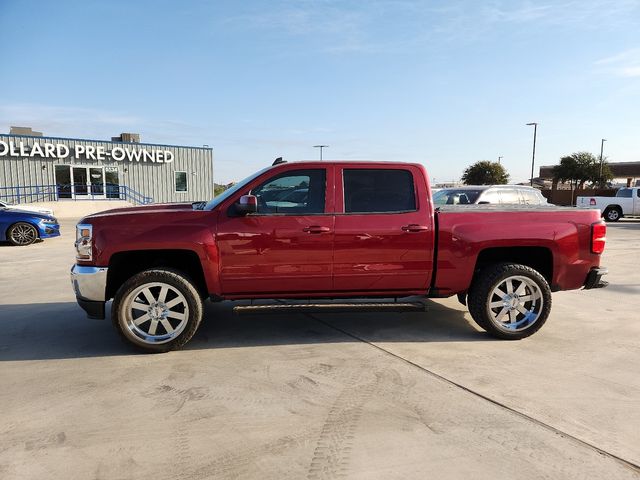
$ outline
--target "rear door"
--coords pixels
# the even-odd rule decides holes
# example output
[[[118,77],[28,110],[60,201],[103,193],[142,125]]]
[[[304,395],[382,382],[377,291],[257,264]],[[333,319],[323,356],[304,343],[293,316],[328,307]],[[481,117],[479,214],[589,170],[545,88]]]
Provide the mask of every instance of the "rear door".
[[[346,292],[377,293],[408,291],[426,291],[430,283],[433,266],[434,233],[432,204],[427,194],[425,173],[417,166],[381,166],[357,168],[345,165],[335,168],[336,204],[334,254],[334,291]]]

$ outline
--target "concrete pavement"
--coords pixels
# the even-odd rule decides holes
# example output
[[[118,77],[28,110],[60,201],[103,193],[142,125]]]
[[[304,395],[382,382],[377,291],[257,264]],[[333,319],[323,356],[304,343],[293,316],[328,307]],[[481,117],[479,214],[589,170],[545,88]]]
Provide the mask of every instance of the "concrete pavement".
[[[206,321],[186,350],[159,355],[137,355],[121,343],[108,321],[88,321],[74,301],[67,274],[73,259],[73,222],[64,222],[62,237],[26,248],[0,246],[0,406],[0,479],[253,478],[294,479],[367,478],[505,478],[640,478],[640,378],[637,373],[640,362],[638,314],[640,307],[640,222],[625,221],[609,226],[609,243],[602,263],[611,269],[609,289],[555,293],[552,315],[540,332],[521,342],[495,341],[477,329],[465,309],[453,299],[429,301],[427,313],[296,314],[233,316],[230,304],[208,304]]]

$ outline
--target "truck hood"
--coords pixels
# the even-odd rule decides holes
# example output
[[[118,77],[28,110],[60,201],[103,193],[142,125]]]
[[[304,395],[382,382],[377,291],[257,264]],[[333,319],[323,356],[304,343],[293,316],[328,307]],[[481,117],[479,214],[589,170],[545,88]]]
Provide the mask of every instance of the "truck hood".
[[[192,203],[163,203],[140,206],[113,209],[95,213],[87,216],[82,219],[82,221],[96,218],[117,216],[122,215],[137,215],[144,214],[165,213],[169,212],[176,213],[180,211],[188,211],[193,212]]]

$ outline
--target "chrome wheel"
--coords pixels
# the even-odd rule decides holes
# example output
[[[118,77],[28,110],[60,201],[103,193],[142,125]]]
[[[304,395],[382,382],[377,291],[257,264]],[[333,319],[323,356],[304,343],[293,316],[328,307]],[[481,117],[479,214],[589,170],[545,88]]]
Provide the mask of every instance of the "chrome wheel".
[[[14,226],[11,229],[9,237],[10,241],[15,245],[24,246],[29,245],[35,242],[38,237],[37,231],[35,227],[27,223],[19,223]]]
[[[148,344],[161,344],[169,342],[181,334],[188,322],[189,314],[189,309],[186,297],[175,287],[166,283],[158,282],[144,284],[134,289],[124,300],[121,307],[128,330],[139,340]]]
[[[500,281],[493,289],[488,298],[487,312],[491,320],[499,329],[509,332],[515,332],[527,329],[539,319],[544,305],[542,292],[538,284],[529,277],[521,276],[511,276]]]

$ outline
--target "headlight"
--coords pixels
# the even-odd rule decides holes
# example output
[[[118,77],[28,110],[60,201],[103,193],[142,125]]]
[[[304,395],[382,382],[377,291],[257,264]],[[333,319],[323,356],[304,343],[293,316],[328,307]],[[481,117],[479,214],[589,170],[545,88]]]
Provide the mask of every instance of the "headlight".
[[[40,220],[40,223],[47,225],[55,225],[58,223],[56,219],[55,218],[51,219],[44,218]]]
[[[92,260],[92,225],[88,224],[78,224],[76,227],[76,237],[75,246],[77,251],[76,258],[77,260],[90,261]]]

